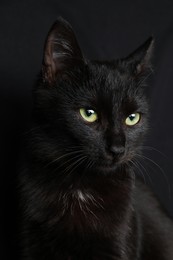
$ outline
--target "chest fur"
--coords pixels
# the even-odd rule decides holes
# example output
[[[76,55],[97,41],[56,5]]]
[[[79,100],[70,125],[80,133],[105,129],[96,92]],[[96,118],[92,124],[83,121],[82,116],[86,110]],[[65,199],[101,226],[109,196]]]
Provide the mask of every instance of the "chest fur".
[[[105,187],[101,189],[101,192],[97,191],[76,189],[75,191],[67,193],[60,193],[59,196],[59,215],[58,213],[59,221],[56,223],[64,223],[64,228],[71,231],[74,230],[81,233],[95,232],[97,231],[110,234],[114,231],[114,227],[121,225],[121,222],[124,222],[124,218],[128,215],[130,199],[130,194],[129,190],[123,190],[122,187],[108,187],[110,188]]]

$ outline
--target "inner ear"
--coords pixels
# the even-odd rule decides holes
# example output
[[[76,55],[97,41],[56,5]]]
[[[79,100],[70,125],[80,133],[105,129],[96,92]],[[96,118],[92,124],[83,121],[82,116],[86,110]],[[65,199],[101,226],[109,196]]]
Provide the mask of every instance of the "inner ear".
[[[79,46],[72,28],[68,22],[61,18],[59,18],[52,26],[49,32],[45,43],[43,61],[42,67],[43,77],[45,81],[51,84],[55,81],[58,76],[69,71],[71,69],[77,66],[80,66],[84,61],[82,53]]]

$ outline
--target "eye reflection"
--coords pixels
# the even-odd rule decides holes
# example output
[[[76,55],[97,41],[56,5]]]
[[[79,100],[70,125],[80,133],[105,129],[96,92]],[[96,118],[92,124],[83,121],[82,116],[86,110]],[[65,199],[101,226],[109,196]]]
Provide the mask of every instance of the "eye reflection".
[[[140,113],[135,113],[131,114],[126,118],[125,123],[126,125],[131,126],[135,125],[139,122],[141,117]]]
[[[79,111],[82,118],[86,121],[91,123],[96,121],[98,119],[98,115],[97,114],[93,109],[89,109],[81,108]]]

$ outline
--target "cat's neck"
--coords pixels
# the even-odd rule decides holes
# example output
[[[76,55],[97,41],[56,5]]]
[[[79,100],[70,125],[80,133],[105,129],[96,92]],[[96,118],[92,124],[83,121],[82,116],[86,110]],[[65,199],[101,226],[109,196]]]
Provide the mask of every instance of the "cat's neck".
[[[62,185],[56,193],[58,203],[59,211],[62,214],[58,216],[59,220],[62,219],[66,219],[65,224],[66,227],[65,230],[71,230],[72,227],[79,231],[79,233],[83,232],[84,233],[89,231],[99,230],[102,232],[108,232],[112,229],[107,221],[108,217],[110,221],[110,224],[118,227],[122,224],[126,223],[127,218],[131,218],[133,209],[132,203],[133,181],[131,177],[126,173],[122,173],[121,177],[115,179],[104,176],[98,178],[94,178],[88,183],[83,182],[79,183],[68,188]],[[56,217],[55,222],[58,221]]]

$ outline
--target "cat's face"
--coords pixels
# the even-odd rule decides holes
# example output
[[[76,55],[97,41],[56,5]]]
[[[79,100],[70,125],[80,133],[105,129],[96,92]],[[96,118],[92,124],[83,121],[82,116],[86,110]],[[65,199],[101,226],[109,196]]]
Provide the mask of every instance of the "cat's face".
[[[45,52],[43,67],[43,82],[37,90],[38,96],[36,99],[36,110],[39,116],[41,124],[46,130],[46,136],[51,140],[54,153],[54,157],[51,161],[58,159],[60,154],[64,154],[64,159],[71,160],[75,167],[82,165],[83,167],[94,168],[105,172],[113,170],[118,166],[132,160],[135,155],[139,153],[143,137],[147,128],[148,106],[144,93],[143,74],[147,67],[149,49],[151,49],[151,40],[147,41],[144,45],[129,57],[118,61],[108,62],[90,62],[85,60],[82,55],[72,30],[70,26],[64,21],[60,19],[52,28],[48,36]]]

